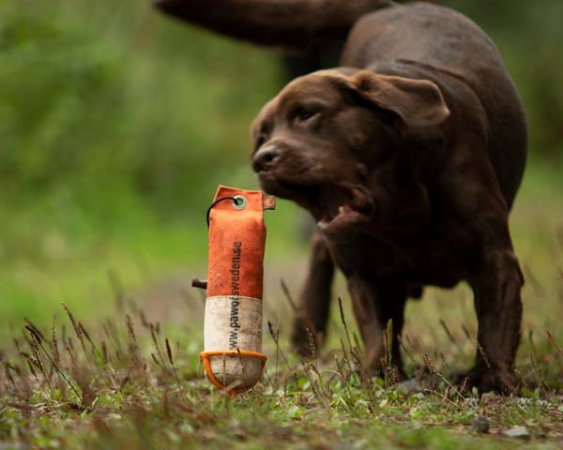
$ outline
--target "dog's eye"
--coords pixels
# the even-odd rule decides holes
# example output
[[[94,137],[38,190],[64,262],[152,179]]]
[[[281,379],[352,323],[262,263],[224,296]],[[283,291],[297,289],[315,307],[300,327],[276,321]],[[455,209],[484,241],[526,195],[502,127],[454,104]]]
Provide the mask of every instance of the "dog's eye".
[[[291,120],[304,122],[312,118],[321,112],[318,108],[307,108],[302,106],[298,106],[300,107],[295,108],[290,115]]]

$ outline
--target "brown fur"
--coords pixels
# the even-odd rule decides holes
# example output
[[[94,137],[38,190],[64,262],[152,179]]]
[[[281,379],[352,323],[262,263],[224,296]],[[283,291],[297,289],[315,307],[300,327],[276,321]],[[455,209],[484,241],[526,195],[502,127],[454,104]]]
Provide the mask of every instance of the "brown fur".
[[[313,252],[308,275],[300,299],[301,314],[295,319],[292,341],[303,354],[308,351],[306,327],[314,326],[315,332],[326,333],[334,264],[343,272],[347,280],[355,314],[366,347],[369,369],[379,372],[384,354],[384,333],[390,320],[393,324],[392,361],[402,371],[403,366],[398,341],[404,322],[404,306],[408,297],[421,295],[422,286],[452,287],[464,280],[473,288],[479,328],[475,367],[464,376],[469,386],[509,393],[515,389],[514,361],[519,341],[522,307],[520,294],[523,278],[513,250],[507,219],[525,167],[527,141],[525,119],[519,97],[494,44],[472,21],[449,9],[422,3],[398,5],[385,1],[348,2],[324,0],[292,1],[232,0],[210,2],[223,8],[217,17],[199,8],[197,22],[221,32],[263,43],[294,45],[317,36],[349,33],[340,69],[318,72],[295,80],[263,108],[253,127],[255,143],[253,166],[265,191],[293,200],[310,211],[319,223],[313,242]],[[191,19],[190,1],[166,0],[184,7],[182,17]],[[287,18],[299,7],[300,17]],[[271,14],[275,4],[279,15]],[[229,14],[238,21],[228,21]]]

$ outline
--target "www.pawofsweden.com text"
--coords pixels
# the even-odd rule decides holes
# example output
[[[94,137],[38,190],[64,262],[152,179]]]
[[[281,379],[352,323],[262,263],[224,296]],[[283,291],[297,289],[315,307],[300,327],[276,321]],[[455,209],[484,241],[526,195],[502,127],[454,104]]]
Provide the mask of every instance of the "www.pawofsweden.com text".
[[[241,327],[239,319],[240,297],[240,273],[242,249],[242,242],[236,240],[233,244],[231,264],[230,275],[231,273],[230,322],[229,343],[229,350],[236,350],[238,347],[238,343],[239,331]]]

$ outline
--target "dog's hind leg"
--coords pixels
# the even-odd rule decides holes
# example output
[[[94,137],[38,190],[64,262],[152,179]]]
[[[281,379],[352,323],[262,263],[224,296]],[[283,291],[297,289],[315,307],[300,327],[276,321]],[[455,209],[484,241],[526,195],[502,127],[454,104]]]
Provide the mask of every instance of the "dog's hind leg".
[[[475,297],[475,307],[479,324],[478,329],[478,344],[475,367],[466,374],[460,377],[459,382],[467,387],[477,387],[480,392],[495,391],[507,394],[513,393],[516,388],[516,377],[514,371],[514,363],[520,338],[522,314],[522,306],[520,291],[524,281],[518,262],[511,249],[504,250],[489,250],[484,258],[485,262],[483,267],[471,282]]]
[[[507,394],[514,392],[517,386],[517,380],[514,365],[520,338],[523,308],[521,298],[521,290],[524,280],[519,264],[514,252],[508,224],[508,206],[502,195],[491,165],[485,165],[469,158],[482,158],[480,150],[476,147],[472,153],[467,152],[461,153],[465,159],[464,170],[455,172],[456,176],[446,178],[449,182],[442,192],[448,192],[455,201],[448,206],[452,216],[461,218],[466,228],[457,228],[449,240],[463,239],[463,236],[472,236],[474,253],[466,252],[465,263],[467,274],[467,279],[474,293],[474,300],[478,323],[478,337],[475,367],[457,380],[465,388],[477,387],[480,392],[495,391]]]

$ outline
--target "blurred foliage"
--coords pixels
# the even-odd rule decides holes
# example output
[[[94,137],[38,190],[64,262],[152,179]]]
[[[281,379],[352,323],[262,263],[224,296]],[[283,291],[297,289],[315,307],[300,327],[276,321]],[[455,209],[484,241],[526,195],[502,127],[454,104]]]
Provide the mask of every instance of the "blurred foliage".
[[[231,171],[247,160],[249,122],[265,100],[275,92],[277,68],[275,55],[202,33],[161,17],[145,2],[127,0],[117,3],[107,0],[91,2],[19,0],[2,2],[0,10],[0,82],[2,89],[0,104],[0,185],[3,202],[20,204],[48,199],[51,208],[83,209],[100,215],[101,221],[108,220],[140,201],[165,212],[174,212],[207,203],[222,172]]]
[[[563,91],[557,87],[563,85],[563,61],[560,56],[563,49],[563,30],[561,23],[563,16],[563,2],[559,0],[537,0],[529,2],[516,2],[508,0],[448,0],[443,3],[464,13],[477,22],[493,39],[501,51],[507,66],[520,92],[526,109],[530,135],[530,159],[535,160],[542,158],[552,162],[559,160],[563,152]]]

